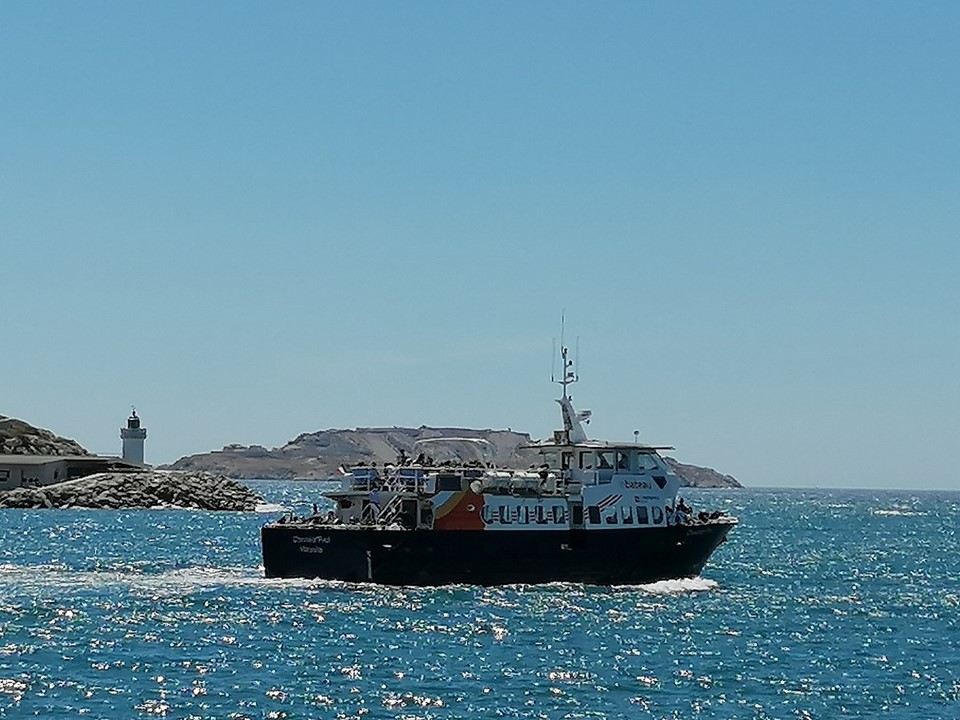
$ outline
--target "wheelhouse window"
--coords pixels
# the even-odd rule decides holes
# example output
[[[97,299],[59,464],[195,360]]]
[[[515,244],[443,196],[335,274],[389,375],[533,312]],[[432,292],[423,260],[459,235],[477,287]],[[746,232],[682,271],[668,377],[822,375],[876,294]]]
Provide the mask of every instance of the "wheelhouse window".
[[[611,483],[614,473],[615,452],[610,449],[605,451],[597,451],[597,482],[602,484]]]
[[[581,451],[579,454],[579,469],[593,469],[593,451]]]
[[[624,451],[616,451],[616,469],[619,471],[628,471],[630,467],[630,458],[628,453]]]
[[[543,452],[542,455],[542,462],[548,465],[551,469],[555,469],[559,467],[560,459],[559,453],[555,452]]]
[[[648,453],[640,453],[638,457],[638,471],[641,472],[648,470],[654,470],[658,469],[657,459],[655,455],[647,452]]]

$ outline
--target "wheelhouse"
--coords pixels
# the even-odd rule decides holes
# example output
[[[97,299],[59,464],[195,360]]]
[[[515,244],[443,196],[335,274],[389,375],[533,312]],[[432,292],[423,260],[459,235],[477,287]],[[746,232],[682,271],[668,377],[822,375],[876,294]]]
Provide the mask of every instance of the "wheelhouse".
[[[619,480],[628,480],[632,478],[647,478],[660,489],[665,489],[672,472],[657,451],[674,448],[632,444],[616,444],[591,442],[582,444],[530,446],[537,449],[543,459],[543,463],[550,471],[555,472],[566,482],[587,486],[606,484]]]

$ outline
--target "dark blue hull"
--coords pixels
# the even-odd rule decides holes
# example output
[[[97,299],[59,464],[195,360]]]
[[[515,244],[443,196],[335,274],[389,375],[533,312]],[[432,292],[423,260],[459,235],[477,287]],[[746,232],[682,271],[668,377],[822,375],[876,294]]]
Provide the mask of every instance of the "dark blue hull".
[[[265,575],[270,578],[314,578],[399,585],[479,584],[488,585],[572,582],[603,585],[638,584],[698,575],[713,552],[725,539],[734,523],[715,523],[639,529],[550,531],[418,530],[393,530],[272,522],[261,529]]]

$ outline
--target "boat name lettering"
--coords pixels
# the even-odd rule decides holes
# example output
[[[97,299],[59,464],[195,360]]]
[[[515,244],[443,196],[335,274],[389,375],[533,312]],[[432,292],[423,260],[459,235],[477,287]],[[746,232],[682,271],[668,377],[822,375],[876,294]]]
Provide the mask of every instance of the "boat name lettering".
[[[316,546],[300,546],[299,548],[300,552],[305,553],[320,554],[324,552],[324,548]]]
[[[630,489],[650,489],[651,485],[648,481],[644,481],[625,481],[625,488]]]
[[[330,536],[293,536],[293,542],[301,545],[308,544],[330,544]]]

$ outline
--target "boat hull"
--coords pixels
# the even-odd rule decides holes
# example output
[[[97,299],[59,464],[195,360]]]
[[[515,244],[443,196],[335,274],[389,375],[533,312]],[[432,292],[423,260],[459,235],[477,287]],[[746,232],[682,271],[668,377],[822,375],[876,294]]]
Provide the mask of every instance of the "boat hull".
[[[711,523],[657,528],[554,531],[406,530],[327,526],[296,523],[272,523],[262,527],[261,534],[265,575],[270,578],[318,578],[356,582],[427,586],[453,584],[501,585],[570,582],[604,585],[637,584],[698,575],[715,549],[723,542],[734,523]]]

